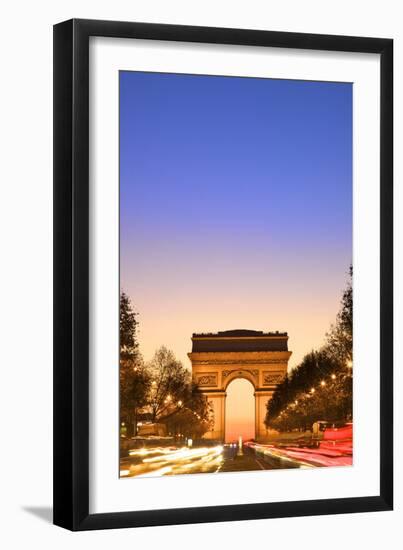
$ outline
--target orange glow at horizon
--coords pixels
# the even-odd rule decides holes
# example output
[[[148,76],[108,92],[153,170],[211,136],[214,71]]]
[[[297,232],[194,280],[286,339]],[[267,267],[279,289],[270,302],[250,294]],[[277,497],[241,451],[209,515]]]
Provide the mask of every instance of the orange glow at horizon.
[[[129,296],[138,315],[138,338],[141,352],[146,362],[152,359],[154,353],[162,344],[171,349],[184,366],[190,369],[191,365],[187,355],[191,350],[191,337],[193,332],[214,332],[235,329],[245,329],[269,331],[286,331],[289,337],[288,348],[292,353],[289,363],[289,370],[297,365],[307,353],[322,346],[331,324],[335,322],[340,303],[340,299],[347,280],[347,268],[325,270],[330,266],[316,266],[316,271],[306,271],[294,260],[294,270],[280,269],[278,258],[271,268],[258,270],[259,262],[249,257],[245,262],[248,267],[241,267],[241,263],[233,265],[230,280],[226,269],[218,274],[208,267],[204,269],[202,279],[197,282],[197,265],[188,256],[186,265],[178,271],[175,265],[165,263],[142,275],[138,274],[122,282],[122,288]],[[134,268],[129,262],[129,272],[134,272]],[[298,271],[298,279],[294,278]]]

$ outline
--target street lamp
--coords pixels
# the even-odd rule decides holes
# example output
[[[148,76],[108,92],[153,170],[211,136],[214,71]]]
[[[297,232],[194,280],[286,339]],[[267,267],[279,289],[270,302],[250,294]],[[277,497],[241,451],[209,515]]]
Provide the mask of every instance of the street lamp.
[[[315,388],[312,387],[310,391],[312,394],[315,393]]]
[[[331,376],[331,377],[334,381],[336,379],[336,375],[333,373]]]
[[[323,379],[320,383],[322,387],[326,385],[326,383]]]

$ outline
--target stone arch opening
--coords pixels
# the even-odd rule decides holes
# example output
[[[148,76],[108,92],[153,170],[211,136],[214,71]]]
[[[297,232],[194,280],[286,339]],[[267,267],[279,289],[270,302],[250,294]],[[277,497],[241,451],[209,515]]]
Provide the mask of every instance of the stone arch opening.
[[[241,369],[224,370],[222,373],[223,385],[224,390],[226,391],[229,385],[235,380],[244,379],[248,381],[252,385],[255,390],[256,386],[256,375],[258,371],[249,370],[245,370],[241,368]]]
[[[256,433],[256,419],[255,388],[253,383],[247,376],[235,376],[230,380],[226,386],[225,411],[225,442],[230,443],[237,442],[240,436],[242,436],[243,441],[255,439]]]

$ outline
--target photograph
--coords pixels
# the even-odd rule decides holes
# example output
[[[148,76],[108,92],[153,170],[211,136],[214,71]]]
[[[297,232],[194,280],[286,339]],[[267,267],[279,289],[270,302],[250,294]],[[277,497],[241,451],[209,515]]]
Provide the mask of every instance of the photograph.
[[[121,70],[119,76],[119,249],[120,258],[119,305],[119,423],[120,479],[192,474],[223,474],[263,470],[353,467],[353,83]]]
[[[403,534],[402,478],[393,465],[403,463],[403,375],[400,366],[403,350],[403,296],[398,283],[403,276],[403,186],[395,185],[394,174],[403,175],[403,142],[403,110],[393,106],[403,95],[403,79],[398,70],[403,60],[403,31],[400,4],[340,0],[336,9],[314,0],[281,2],[186,2],[182,0],[135,2],[21,1],[3,5],[3,47],[2,126],[5,136],[2,163],[2,329],[2,419],[1,487],[2,523],[0,546],[6,550],[39,548],[43,550],[78,550],[141,547],[150,550],[205,550],[206,546],[243,550],[251,546],[306,550],[344,546],[378,550]]]

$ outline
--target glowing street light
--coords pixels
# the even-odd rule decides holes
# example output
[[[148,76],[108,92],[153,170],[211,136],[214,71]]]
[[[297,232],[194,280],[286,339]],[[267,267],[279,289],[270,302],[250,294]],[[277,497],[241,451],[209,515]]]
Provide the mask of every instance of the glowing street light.
[[[322,387],[326,385],[326,383],[323,379],[320,383]]]
[[[353,365],[352,361],[350,360],[349,359],[346,363],[347,368],[350,368],[351,369]]]
[[[315,393],[315,388],[312,387],[310,391],[311,394]]]
[[[336,379],[336,375],[333,373],[331,376],[331,377],[334,381]]]

